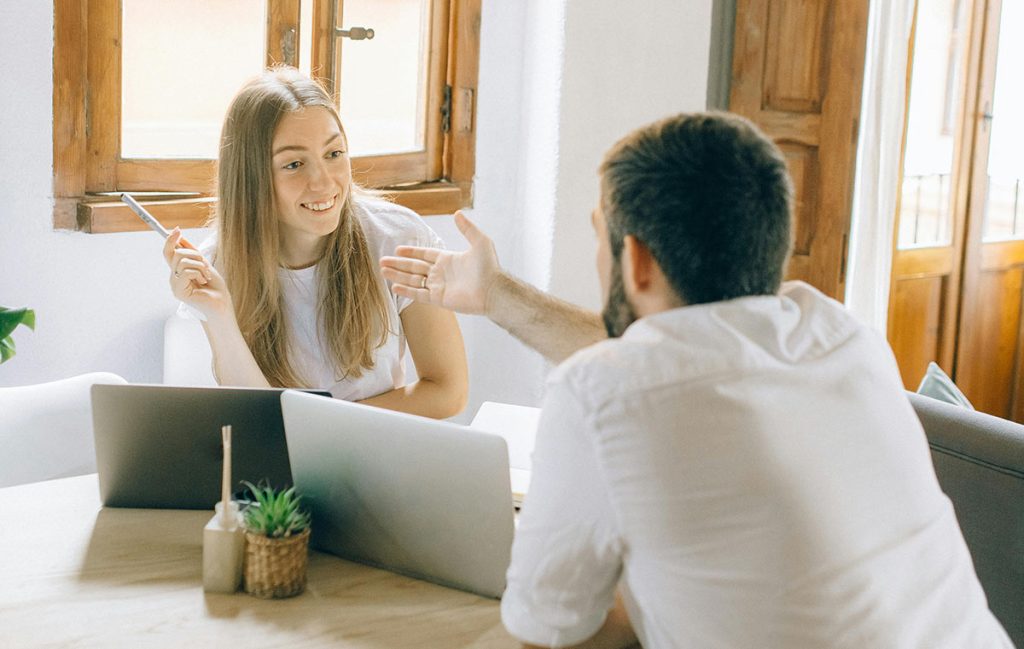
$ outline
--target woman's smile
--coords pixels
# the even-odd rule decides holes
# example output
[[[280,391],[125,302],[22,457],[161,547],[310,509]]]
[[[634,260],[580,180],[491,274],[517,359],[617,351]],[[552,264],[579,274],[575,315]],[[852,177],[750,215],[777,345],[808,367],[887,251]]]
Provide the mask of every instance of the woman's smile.
[[[337,197],[337,193],[326,200],[311,201],[300,203],[301,206],[315,213],[326,212],[335,206]]]

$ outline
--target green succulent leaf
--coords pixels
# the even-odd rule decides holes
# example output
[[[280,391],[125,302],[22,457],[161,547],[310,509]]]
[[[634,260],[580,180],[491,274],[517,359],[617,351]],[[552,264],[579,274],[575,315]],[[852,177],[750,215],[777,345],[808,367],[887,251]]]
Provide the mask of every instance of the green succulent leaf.
[[[252,494],[252,500],[244,511],[245,527],[251,532],[274,538],[283,538],[301,532],[309,527],[310,521],[309,514],[301,509],[301,498],[293,487],[283,490],[276,490],[267,485],[254,485],[249,482],[244,482]]]

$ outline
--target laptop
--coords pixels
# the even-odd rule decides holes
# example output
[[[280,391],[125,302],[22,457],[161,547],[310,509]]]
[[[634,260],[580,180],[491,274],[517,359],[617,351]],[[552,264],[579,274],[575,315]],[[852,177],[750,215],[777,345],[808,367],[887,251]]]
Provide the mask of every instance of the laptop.
[[[508,453],[505,441],[498,435],[450,423],[338,400],[327,400],[289,390],[280,397],[294,483],[312,514],[312,545],[318,549],[348,559],[492,598],[499,598],[504,589],[514,528]]]
[[[188,387],[158,385],[93,385],[91,391],[94,437],[101,500],[105,506],[149,508],[212,509],[220,497],[222,458],[221,426],[230,424],[232,428],[232,479],[237,488],[245,480],[255,483],[265,481],[276,487],[290,485],[292,481],[281,415],[280,396],[283,390],[274,388]],[[313,398],[322,399],[329,392],[315,391]]]

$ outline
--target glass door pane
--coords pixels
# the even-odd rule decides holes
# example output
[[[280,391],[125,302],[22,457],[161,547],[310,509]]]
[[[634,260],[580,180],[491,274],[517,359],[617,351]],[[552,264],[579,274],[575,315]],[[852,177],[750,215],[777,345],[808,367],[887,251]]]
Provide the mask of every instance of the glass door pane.
[[[266,0],[122,0],[122,113],[121,158],[187,158],[212,159],[217,157],[220,128],[229,102],[245,80],[259,73],[265,62]]]
[[[1021,118],[1024,113],[1024,85],[1020,81],[1020,70],[1017,66],[1024,62],[1024,39],[1020,36],[1024,31],[1024,2],[1004,0],[1001,10],[993,103],[990,123],[991,131],[988,162],[988,187],[985,205],[983,241],[1024,239],[1024,122]]]
[[[964,0],[942,0],[923,4],[917,14],[899,220],[898,249],[950,245],[952,236],[953,208],[953,170],[957,128],[963,101],[962,82],[967,40],[966,26],[967,4]]]
[[[420,151],[424,149],[427,88],[427,66],[429,57],[431,0],[343,0],[342,25],[345,29],[360,27],[373,30],[374,38],[362,40],[341,39],[341,70],[339,88],[340,110],[353,156],[374,155]]]

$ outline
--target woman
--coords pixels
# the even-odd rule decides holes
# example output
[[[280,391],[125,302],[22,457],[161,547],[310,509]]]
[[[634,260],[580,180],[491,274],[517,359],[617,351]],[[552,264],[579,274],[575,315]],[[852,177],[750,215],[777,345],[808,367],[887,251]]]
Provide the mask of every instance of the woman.
[[[240,386],[316,387],[329,389],[335,397],[437,418],[452,416],[464,408],[468,384],[465,353],[458,325],[452,312],[390,294],[378,270],[378,259],[401,245],[438,246],[439,239],[416,214],[404,208],[360,195],[352,182],[346,137],[332,100],[318,84],[292,68],[276,68],[250,81],[239,91],[228,110],[221,137],[214,239],[201,247],[206,254],[179,245],[181,234],[176,228],[165,244],[164,255],[172,271],[170,282],[174,296],[203,314],[205,331],[213,352],[214,372],[220,384]],[[407,342],[420,380],[406,385],[402,366]]]

